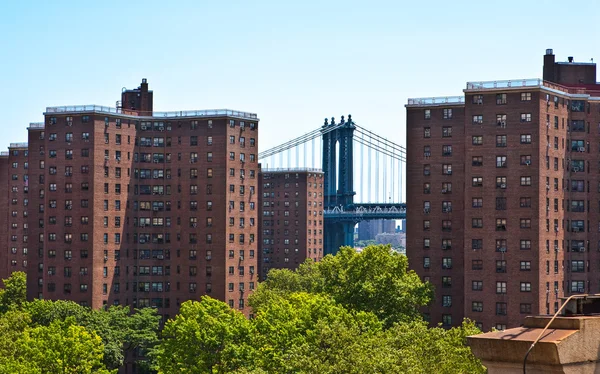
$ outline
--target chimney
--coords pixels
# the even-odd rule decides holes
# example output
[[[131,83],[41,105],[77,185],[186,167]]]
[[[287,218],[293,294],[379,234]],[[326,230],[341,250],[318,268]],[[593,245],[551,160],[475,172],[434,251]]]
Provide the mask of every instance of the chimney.
[[[555,56],[553,53],[553,49],[546,49],[546,54],[544,55],[543,76],[543,80],[552,82],[556,82],[555,63]]]
[[[571,63],[573,63],[573,56],[569,56],[568,58],[568,62]]]

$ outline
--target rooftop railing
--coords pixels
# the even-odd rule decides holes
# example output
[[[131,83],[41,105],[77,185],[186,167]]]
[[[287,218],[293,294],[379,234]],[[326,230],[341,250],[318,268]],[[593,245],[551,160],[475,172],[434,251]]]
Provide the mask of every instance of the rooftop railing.
[[[0,151],[0,157],[4,157],[9,156],[9,152],[7,151]]]
[[[322,173],[323,171],[322,169],[316,168],[300,167],[296,167],[298,168],[262,168],[260,172],[263,173],[287,172],[313,172]]]
[[[29,128],[30,128],[34,129],[45,128],[45,123],[43,122],[34,122],[29,124]]]
[[[28,147],[28,143],[26,142],[20,142],[18,143],[10,143],[9,148],[24,148]]]
[[[166,118],[189,117],[203,117],[226,116],[237,117],[249,119],[258,119],[257,114],[227,109],[211,110],[198,110],[180,111],[158,112],[149,112],[145,114],[142,112],[118,108],[95,105],[79,105],[75,106],[46,107],[46,114],[59,113],[95,112],[102,113],[128,115],[139,117]]]
[[[527,79],[507,80],[491,81],[471,82],[467,82],[466,89],[469,90],[490,89],[505,88],[532,87],[540,86],[543,85],[543,80],[535,78],[536,79]]]
[[[423,105],[432,105],[455,104],[464,104],[464,96],[450,96],[446,97],[441,97],[419,98],[408,98],[408,105],[414,105],[418,106]]]

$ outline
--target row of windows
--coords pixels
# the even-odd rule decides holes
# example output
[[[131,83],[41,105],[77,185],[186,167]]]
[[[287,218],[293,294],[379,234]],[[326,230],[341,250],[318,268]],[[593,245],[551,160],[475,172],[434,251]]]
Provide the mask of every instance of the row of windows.
[[[495,313],[497,315],[507,315],[507,303],[503,302],[496,302]],[[532,310],[532,305],[529,303],[520,303],[519,310],[520,314],[531,314]],[[484,303],[481,301],[473,301],[471,309],[472,312],[484,312]]]

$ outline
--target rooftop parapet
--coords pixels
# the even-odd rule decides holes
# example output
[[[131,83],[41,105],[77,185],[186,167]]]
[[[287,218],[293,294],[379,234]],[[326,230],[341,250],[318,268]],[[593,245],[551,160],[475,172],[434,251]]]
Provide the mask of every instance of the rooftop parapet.
[[[253,113],[232,110],[228,109],[208,110],[171,111],[169,112],[152,112],[145,116],[143,112],[125,110],[125,109],[110,107],[95,105],[78,105],[74,106],[47,107],[45,114],[62,113],[71,113],[90,112],[112,114],[141,118],[145,117],[155,119],[189,117],[209,117],[224,116],[235,117],[254,120],[258,120],[257,114]]]

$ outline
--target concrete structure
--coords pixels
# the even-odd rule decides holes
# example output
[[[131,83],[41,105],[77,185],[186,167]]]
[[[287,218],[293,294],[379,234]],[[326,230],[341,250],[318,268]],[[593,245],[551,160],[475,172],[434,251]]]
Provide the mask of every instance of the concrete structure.
[[[265,279],[269,270],[273,268],[280,269],[284,268],[295,269],[308,258],[318,262],[323,256],[323,193],[324,173],[318,169],[296,168],[298,169],[263,169],[259,174],[259,202],[260,210],[259,214],[261,218],[259,234],[259,242],[261,246],[259,254],[260,268],[260,280]]]
[[[28,298],[67,299],[95,308],[115,304],[157,308],[164,318],[175,315],[181,302],[208,294],[248,314],[247,297],[258,281],[257,227],[258,119],[255,114],[228,110],[153,112],[153,95],[144,79],[139,89],[122,91],[121,105],[115,108],[96,106],[71,106],[46,108],[44,123],[31,124],[29,128],[29,144],[12,144],[7,155],[0,156],[0,171],[5,177],[1,178],[0,189],[8,199],[0,202],[0,213],[6,218],[0,231],[0,240],[7,245],[8,253],[2,253],[0,268],[4,275],[16,270],[28,270]]]
[[[411,212],[407,228],[407,252],[411,268],[436,287],[436,300],[425,313],[432,323],[442,322],[446,326],[458,325],[466,317],[476,320],[484,330],[518,326],[525,314],[550,314],[558,309],[562,295],[600,291],[600,233],[596,228],[600,221],[600,215],[595,205],[600,203],[599,155],[600,149],[600,87],[590,76],[595,64],[556,63],[551,49],[544,58],[544,79],[467,83],[464,96],[443,98],[409,99],[407,107],[407,140],[408,208]]]
[[[525,368],[527,374],[563,373],[567,374],[592,374],[600,372],[600,317],[583,313],[571,314],[567,313],[551,321],[551,316],[526,316],[522,326],[503,331],[493,332],[468,337],[467,341],[475,356],[479,358],[487,369],[489,374],[522,374],[524,370],[524,363],[527,352],[535,341],[540,338],[527,357]],[[568,304],[576,304],[579,300],[571,300]],[[583,301],[589,303],[590,299]]]

